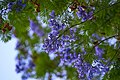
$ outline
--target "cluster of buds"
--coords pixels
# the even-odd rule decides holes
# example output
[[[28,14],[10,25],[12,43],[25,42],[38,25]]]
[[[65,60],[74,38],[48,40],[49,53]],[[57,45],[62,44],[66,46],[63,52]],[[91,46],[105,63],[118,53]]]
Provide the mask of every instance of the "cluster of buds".
[[[35,7],[35,12],[40,12],[40,4],[36,2],[38,1],[36,0],[35,2],[32,0],[31,1],[32,3]]]
[[[9,23],[5,23],[2,29],[1,29],[4,34],[6,31],[11,31],[12,30],[12,26],[9,25]]]
[[[74,0],[70,6],[68,7],[73,11],[77,9],[77,7],[81,4],[77,1],[79,0]]]

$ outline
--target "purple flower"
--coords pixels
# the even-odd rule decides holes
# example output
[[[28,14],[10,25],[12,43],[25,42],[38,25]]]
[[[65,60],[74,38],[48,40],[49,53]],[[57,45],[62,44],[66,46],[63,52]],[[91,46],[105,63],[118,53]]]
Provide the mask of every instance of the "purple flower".
[[[24,67],[18,64],[16,66],[16,72],[19,73],[22,71],[24,71]]]
[[[63,35],[62,38],[64,41],[70,40],[70,36],[68,35]]]
[[[78,8],[78,12],[76,12],[77,16],[80,18],[84,17],[87,13],[86,12],[80,5]]]
[[[56,20],[52,18],[51,18],[47,21],[49,22],[49,26],[54,26],[56,24]]]
[[[11,10],[13,6],[15,3],[16,2],[12,2],[8,3],[7,7],[8,5],[8,9],[10,9]]]
[[[40,37],[44,36],[44,34],[43,30],[37,29],[36,29],[35,33]]]
[[[26,4],[23,4],[22,7],[23,10],[26,6]]]
[[[91,20],[93,17],[93,11],[90,11],[87,16],[87,19]]]
[[[82,22],[84,22],[88,19],[86,18],[88,17],[84,16],[81,21]]]
[[[97,46],[95,48],[95,53],[97,54],[95,54],[98,58],[102,58],[103,53],[104,55],[104,50],[100,48]]]
[[[93,14],[94,8],[93,10],[90,6],[91,10],[90,12],[86,12],[86,11],[81,5],[80,7],[79,5],[78,10],[76,13],[79,19],[80,18],[81,18],[81,22],[86,22],[84,21],[91,20],[93,18]]]
[[[53,9],[52,12],[49,14],[51,18],[55,18],[55,11]]]
[[[44,36],[44,32],[41,30],[40,29],[38,25],[31,20],[30,21],[30,27],[34,33],[35,33],[40,37]]]
[[[38,28],[38,25],[36,24],[31,20],[30,21],[30,26],[33,31],[37,28],[36,27]]]
[[[28,68],[32,68],[31,69],[35,67],[35,65],[32,60],[30,60],[28,66],[30,67]]]
[[[24,75],[23,74],[21,78],[23,79],[21,80],[27,80],[28,78],[29,77],[25,74]]]
[[[78,17],[79,18],[83,17],[82,16],[79,11],[77,12],[76,13]]]
[[[91,67],[88,72],[87,75],[88,80],[92,80],[93,77],[95,77],[95,75],[100,75],[101,73],[99,69],[99,67],[98,69],[95,65],[95,67]]]
[[[14,49],[18,49],[22,47],[20,46],[22,46],[20,42],[18,41],[16,45],[16,48]]]
[[[51,34],[49,35],[49,39],[46,39],[44,42],[44,46],[43,44],[44,49],[48,52],[54,52],[59,49],[61,42],[60,44],[59,40],[57,40],[56,36],[55,36]]]
[[[18,8],[19,7],[25,8],[26,4],[21,1],[23,0],[18,0],[16,4],[17,4]]]
[[[101,40],[101,38],[98,34],[94,33],[93,35],[92,33],[92,37],[96,38],[97,40]]]

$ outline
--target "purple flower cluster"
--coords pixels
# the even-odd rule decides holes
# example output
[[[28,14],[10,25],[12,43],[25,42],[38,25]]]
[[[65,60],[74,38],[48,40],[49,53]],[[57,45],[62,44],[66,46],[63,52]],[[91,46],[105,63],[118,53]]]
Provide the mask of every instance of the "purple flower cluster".
[[[104,62],[101,62],[101,60],[105,62],[103,63],[107,63],[109,61],[106,61],[102,58],[99,58],[95,60],[92,62],[92,64],[90,64],[90,63],[85,61],[84,58],[85,55],[88,54],[84,49],[85,48],[82,48],[82,52],[77,53],[73,50],[70,48],[63,48],[65,49],[61,51],[59,55],[61,57],[61,61],[63,65],[68,65],[72,66],[73,64],[73,68],[76,68],[79,75],[80,80],[81,79],[85,79],[90,80],[97,76],[103,75],[104,74],[109,71],[109,67],[106,65],[102,63]],[[101,49],[97,48],[96,53],[97,54],[97,50],[98,51],[103,49],[99,48]],[[102,55],[104,53],[100,51]],[[94,56],[98,56],[99,57],[99,55],[96,55]],[[101,57],[101,54],[100,56]]]
[[[81,18],[81,21],[84,22],[87,20],[91,20],[93,17],[93,12],[95,8],[94,7],[90,7],[91,11],[87,12],[84,7],[80,6],[79,5],[78,10],[76,13],[79,18]]]
[[[65,24],[62,24],[61,22],[61,24],[57,21],[55,19],[55,13],[53,10],[50,15],[51,18],[48,20],[49,24],[50,28],[51,26],[51,31],[48,35],[48,37],[49,38],[45,39],[44,44],[43,46],[46,51],[49,52],[54,52],[60,48],[60,45],[61,47],[64,42],[61,40],[63,39],[58,39],[59,35],[59,32],[65,28]]]
[[[52,17],[48,20],[49,24],[50,28],[51,26],[52,32],[59,32],[59,31],[64,29],[66,27],[65,24],[61,23],[60,23],[54,18],[56,17],[55,14],[54,10],[50,13],[50,17]]]
[[[20,61],[19,59],[16,65],[16,72],[18,73],[23,72],[22,79],[22,80],[26,80],[30,77],[34,75],[35,75],[35,73],[31,71],[34,71],[35,69],[35,65],[32,60],[29,60],[28,64],[25,63],[25,60],[24,62],[22,58]],[[30,72],[29,73],[29,71],[30,71]]]
[[[45,39],[44,44],[43,46],[46,52],[51,53],[49,52],[55,53],[55,52],[59,53],[56,55],[61,57],[61,61],[62,65],[66,65],[71,66],[73,65],[73,68],[76,68],[79,75],[79,78],[82,79],[86,79],[90,80],[94,78],[97,74],[97,76],[103,74],[101,73],[106,73],[109,69],[109,67],[101,62],[102,58],[103,60],[102,55],[104,54],[104,50],[103,49],[98,47],[97,45],[95,48],[95,55],[93,55],[97,57],[96,61],[95,59],[91,65],[90,63],[85,61],[84,58],[85,55],[88,54],[85,50],[84,48],[80,48],[80,52],[76,53],[76,45],[78,44],[71,44],[73,43],[77,40],[79,40],[79,39],[75,34],[77,31],[77,27],[71,28],[69,29],[67,33],[69,34],[61,34],[63,35],[59,36],[60,35],[60,31],[64,32],[67,28],[64,24],[60,24],[55,18],[57,17],[55,17],[55,13],[53,10],[50,15],[51,18],[49,20],[49,25],[51,28],[51,32],[49,34],[47,39]],[[88,13],[86,13],[86,11],[81,7],[79,7],[79,9],[77,13],[78,17],[83,18],[85,22],[88,19],[92,19],[93,12],[92,14],[92,12]],[[97,39],[101,40],[101,38],[96,34],[94,34],[91,36]],[[85,18],[87,19],[84,19]],[[96,65],[93,65],[94,64]]]
[[[95,48],[95,54],[96,52],[95,56],[99,57],[97,58],[102,58],[103,53],[104,55],[104,50],[103,49],[98,47],[97,45]]]
[[[17,56],[16,61],[17,61],[16,68],[16,72],[19,73],[23,72],[22,79],[23,80],[28,80],[26,79],[32,76],[36,74],[34,72],[35,69],[35,65],[33,61],[32,60],[28,60],[28,61],[27,63],[27,58],[26,60],[24,56],[20,55],[21,56]]]
[[[36,74],[34,73],[35,69],[35,65],[31,57],[31,54],[26,50],[28,49],[24,48],[24,46],[18,41],[16,46],[16,50],[17,48],[19,50],[23,53],[25,54],[18,54],[16,58],[16,63],[17,61],[16,66],[16,72],[19,73],[23,72],[22,79],[23,80],[28,80],[26,79]]]
[[[102,58],[99,58],[93,61],[93,62],[91,65],[90,63],[85,61],[84,58],[85,55],[88,54],[84,49],[85,48],[82,48],[82,52],[77,53],[73,50],[70,48],[63,48],[65,49],[61,51],[59,55],[61,58],[61,62],[65,65],[71,65],[69,66],[73,65],[73,68],[76,68],[79,75],[80,80],[81,79],[85,79],[90,80],[97,76],[99,76],[103,74],[104,74],[109,71],[109,67],[101,62],[101,60],[103,60],[105,64],[106,63],[109,61],[106,61]],[[96,53],[97,54],[98,54],[98,51],[103,49],[99,48],[97,48]],[[100,56],[101,57],[101,56],[104,52],[101,51],[99,52]],[[94,55],[98,57],[99,57],[99,55]]]
[[[56,20],[55,17],[56,19],[55,13],[53,10],[50,15],[51,18],[48,20],[49,24],[50,28],[51,26],[51,31],[48,35],[48,37],[49,38],[45,39],[44,44],[43,46],[47,53],[48,52],[53,52],[54,54],[54,52],[63,50],[68,46],[70,46],[71,42],[75,41],[76,39],[74,32],[75,33],[76,32],[76,28],[71,28],[68,30],[69,34],[64,35],[66,34],[62,34],[60,37],[60,32],[64,33],[64,30],[67,28],[65,24],[61,23],[61,22]]]
[[[65,49],[61,51],[59,55],[61,58],[61,63],[62,61],[64,65],[72,65],[77,58],[78,56],[74,51],[74,54],[71,48],[63,48]]]
[[[94,77],[102,75],[109,71],[109,67],[106,65],[102,63],[100,59],[94,60],[92,64],[89,63],[84,60],[83,56],[79,54],[78,57],[74,63],[74,68],[76,68],[79,75],[80,80],[81,79],[83,79],[87,78],[87,80],[92,80]]]
[[[72,67],[76,68],[79,75],[78,77],[81,79],[85,79],[86,73],[87,75],[89,68],[90,70],[91,64],[88,63],[84,61],[84,60],[79,53],[78,57],[74,63],[74,66]]]
[[[16,71],[17,73],[21,73],[19,72],[24,71],[24,67],[26,63],[23,61],[23,58],[25,57],[19,56],[21,57],[17,58]]]
[[[62,35],[59,37],[60,34],[59,33],[60,30],[57,31],[56,30],[52,30],[51,33],[50,32],[47,39],[45,39],[45,41],[44,41],[44,45],[43,45],[44,48],[47,52],[53,52],[53,53],[57,51],[59,51],[60,52],[61,50],[65,50],[65,48],[66,48],[70,46],[71,42],[74,42],[77,38],[75,36],[74,32],[75,32],[75,29],[71,28],[69,32],[71,33],[68,35],[66,34],[66,35],[63,34],[63,35]],[[59,37],[59,38],[58,37]]]
[[[40,37],[44,36],[44,31],[42,29],[41,31],[39,27],[34,21],[30,20],[30,26],[31,30],[35,33]]]
[[[25,8],[26,6],[26,0],[24,0],[24,3],[23,0],[16,0],[18,1],[8,3],[7,7],[9,10],[13,10],[14,9],[18,12]]]

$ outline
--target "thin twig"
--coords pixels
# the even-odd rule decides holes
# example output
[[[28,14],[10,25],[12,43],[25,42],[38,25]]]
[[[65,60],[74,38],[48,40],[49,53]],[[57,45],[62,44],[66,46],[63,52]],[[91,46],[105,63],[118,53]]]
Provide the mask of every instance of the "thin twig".
[[[99,45],[101,43],[111,38],[118,36],[119,35],[115,35],[111,36],[102,40],[93,47],[95,47]]]
[[[99,45],[101,43],[105,41],[114,37],[118,36],[119,35],[114,35],[107,38],[105,38],[105,39],[101,41],[97,44],[94,46],[93,47],[90,51],[91,53],[93,51],[95,47]],[[84,59],[86,59],[88,57],[86,56]],[[88,56],[90,55],[89,53]]]

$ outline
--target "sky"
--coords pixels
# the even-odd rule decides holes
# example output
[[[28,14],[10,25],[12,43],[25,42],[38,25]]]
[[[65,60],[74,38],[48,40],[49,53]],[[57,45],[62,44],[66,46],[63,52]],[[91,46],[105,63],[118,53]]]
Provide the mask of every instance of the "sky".
[[[15,50],[16,39],[14,37],[13,39],[6,43],[5,43],[1,41],[0,42],[0,80],[21,80],[21,74],[17,74],[15,71],[15,58],[18,52]],[[30,80],[37,80],[35,79],[27,79]]]

